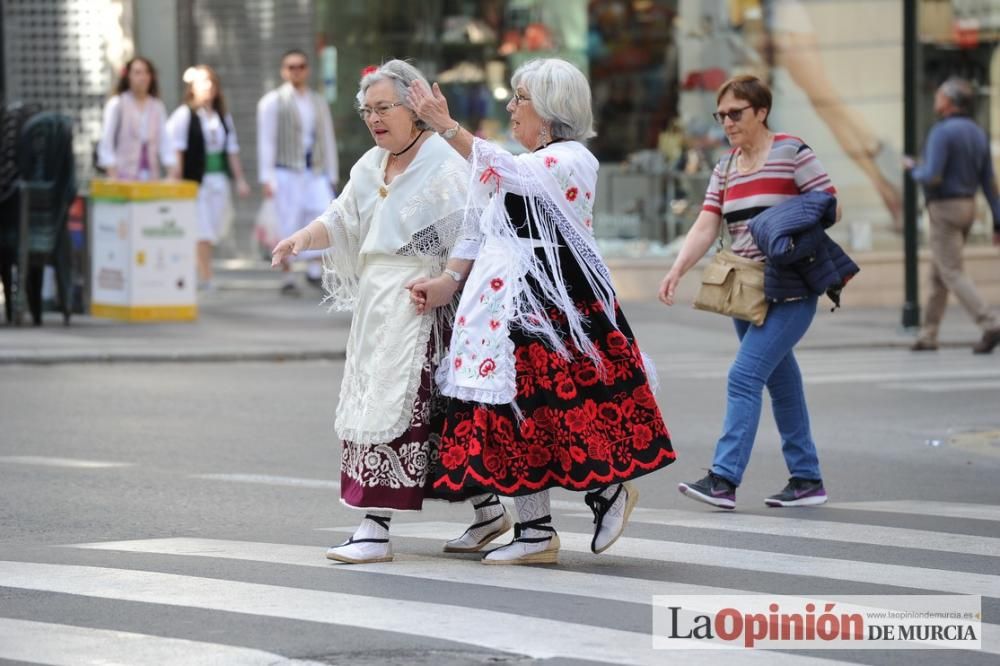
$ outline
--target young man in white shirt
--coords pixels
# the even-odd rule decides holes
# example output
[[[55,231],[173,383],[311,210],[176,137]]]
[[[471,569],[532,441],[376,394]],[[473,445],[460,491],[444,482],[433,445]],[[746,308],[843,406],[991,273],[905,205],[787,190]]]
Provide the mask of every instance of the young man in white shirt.
[[[333,199],[338,181],[338,162],[334,130],[328,106],[322,95],[308,88],[309,66],[307,55],[298,49],[284,53],[281,62],[281,76],[285,84],[261,97],[257,110],[258,138],[258,173],[264,196],[273,199],[279,227],[279,237],[286,238],[318,217]],[[304,252],[298,258],[308,261],[307,276],[312,281],[318,282],[322,272],[319,252]],[[281,291],[292,296],[299,293],[290,265],[287,261],[282,264],[286,280]]]

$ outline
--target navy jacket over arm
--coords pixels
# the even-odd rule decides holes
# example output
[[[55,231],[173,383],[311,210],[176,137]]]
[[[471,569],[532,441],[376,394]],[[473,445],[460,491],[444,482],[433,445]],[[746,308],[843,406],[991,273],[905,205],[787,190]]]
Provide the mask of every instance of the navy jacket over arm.
[[[765,270],[765,297],[772,302],[781,302],[826,293],[838,307],[840,291],[850,278],[860,270],[853,260],[824,231],[836,221],[837,199],[827,192],[813,191],[802,194],[761,212],[748,223],[754,241],[767,258]]]

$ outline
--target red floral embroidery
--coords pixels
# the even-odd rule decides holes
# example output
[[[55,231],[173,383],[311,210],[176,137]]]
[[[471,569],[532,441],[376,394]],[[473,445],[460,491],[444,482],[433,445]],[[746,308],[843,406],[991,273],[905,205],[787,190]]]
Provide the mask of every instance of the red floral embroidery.
[[[585,198],[589,201],[592,197],[592,193],[589,191],[588,190],[585,194]]]
[[[467,458],[467,451],[463,446],[459,445],[448,447],[441,456],[441,463],[447,468],[454,469],[464,464]]]
[[[508,405],[469,405],[458,400],[450,403],[448,420],[441,432],[439,473],[431,483],[448,494],[460,492],[471,483],[506,494],[516,495],[556,486],[579,490],[593,490],[663,467],[674,460],[668,432],[645,377],[641,359],[624,317],[615,309],[621,329],[617,330],[603,313],[602,304],[591,296],[575,303],[580,314],[588,318],[589,334],[599,354],[599,364],[593,363],[568,341],[569,359],[549,348],[545,342],[513,331],[518,407],[523,411],[518,419]],[[465,353],[464,364],[488,375],[497,371],[495,359],[485,357],[482,363]],[[554,322],[566,321],[554,307],[539,311],[538,316],[554,316]]]
[[[578,365],[574,370],[574,378],[576,382],[582,386],[588,387],[596,384],[599,379],[597,370],[592,363]]]
[[[633,427],[633,444],[637,450],[644,450],[648,448],[652,440],[653,436],[652,430],[644,424],[635,424]]]
[[[553,166],[558,163],[558,159],[552,156],[548,156],[544,158],[544,163],[547,168],[551,168]]]
[[[583,432],[587,429],[590,422],[583,409],[578,407],[569,410],[566,414],[566,424],[570,431],[574,433],[579,433]]]
[[[455,437],[463,438],[467,436],[472,433],[473,428],[472,424],[467,420],[458,423],[454,430]]]
[[[656,402],[648,383],[644,383],[636,388],[633,392],[633,397],[637,404],[647,409],[652,409],[656,408]]]
[[[620,355],[626,351],[629,347],[629,343],[626,337],[619,331],[613,331],[608,333],[606,342],[609,350],[614,354]]]
[[[466,324],[466,319],[464,315],[458,318],[457,322],[458,326],[465,326]]]
[[[565,195],[566,199],[571,202],[575,201],[578,195],[578,188],[574,186],[566,190]]]
[[[533,467],[540,467],[548,463],[551,459],[551,454],[547,448],[539,445],[533,445],[528,448],[527,460],[528,464]]]
[[[462,358],[460,357],[456,357],[454,361],[454,367],[456,370],[461,368],[462,366]]]
[[[489,326],[491,330],[497,330],[501,325],[499,321],[491,319],[489,323]]]
[[[498,277],[494,277],[490,282],[490,287],[495,291],[499,291],[504,285],[504,281]]]

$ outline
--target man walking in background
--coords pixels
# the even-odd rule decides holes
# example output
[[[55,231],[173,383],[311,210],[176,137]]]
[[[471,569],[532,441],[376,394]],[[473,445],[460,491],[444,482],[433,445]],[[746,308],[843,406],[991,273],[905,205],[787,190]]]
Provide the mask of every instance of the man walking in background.
[[[281,60],[281,76],[285,84],[261,97],[257,110],[258,140],[258,174],[265,198],[273,198],[280,238],[285,238],[307,225],[324,211],[333,198],[338,180],[338,161],[334,130],[328,106],[323,97],[308,87],[309,65],[307,55],[298,49],[285,52]],[[308,261],[307,278],[318,284],[322,274],[321,253],[305,252],[298,257]],[[296,296],[300,293],[289,264],[286,260],[282,265],[285,277],[282,293]]]
[[[915,351],[932,351],[938,349],[938,334],[950,291],[955,293],[959,301],[983,332],[981,340],[973,347],[974,353],[989,354],[1000,341],[1000,321],[979,295],[973,283],[963,270],[962,251],[975,217],[975,192],[981,186],[989,204],[992,216],[994,245],[1000,245],[1000,205],[987,135],[972,119],[974,92],[969,82],[952,76],[935,93],[934,110],[941,118],[931,129],[926,142],[923,162],[918,165],[909,157],[904,158],[904,164],[915,181],[923,185],[930,222],[929,244],[932,256],[931,286],[925,313],[925,320],[917,340],[911,349]]]

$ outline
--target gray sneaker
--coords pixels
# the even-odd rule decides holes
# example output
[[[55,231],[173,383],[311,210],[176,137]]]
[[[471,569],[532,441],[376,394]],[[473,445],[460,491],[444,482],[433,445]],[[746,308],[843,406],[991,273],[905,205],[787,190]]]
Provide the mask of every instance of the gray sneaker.
[[[679,484],[677,489],[684,495],[694,500],[706,503],[721,508],[730,510],[735,508],[735,494],[736,486],[726,479],[710,471],[707,475],[699,481]]]
[[[826,503],[828,499],[822,480],[809,480],[792,477],[784,489],[779,493],[765,499],[765,504],[770,507],[788,507],[818,505]]]

